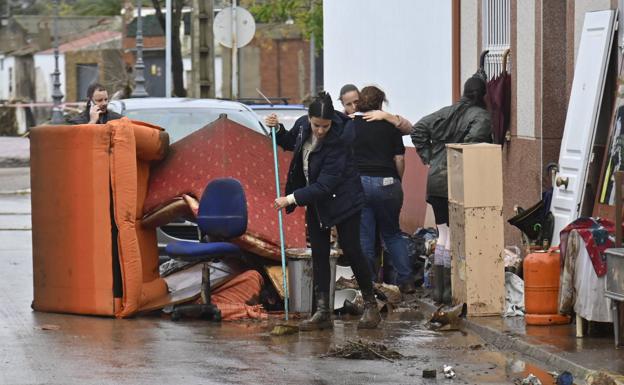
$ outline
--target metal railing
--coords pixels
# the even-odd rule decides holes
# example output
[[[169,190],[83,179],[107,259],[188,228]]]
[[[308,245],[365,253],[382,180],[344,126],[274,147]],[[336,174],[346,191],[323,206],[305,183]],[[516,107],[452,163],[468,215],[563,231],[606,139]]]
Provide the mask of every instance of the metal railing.
[[[482,0],[482,44],[483,50],[489,51],[485,58],[484,69],[489,79],[493,78],[502,72],[503,68],[503,57],[506,50],[510,48],[511,31],[510,26],[510,22],[511,0]],[[510,66],[508,62],[506,71],[510,72]]]

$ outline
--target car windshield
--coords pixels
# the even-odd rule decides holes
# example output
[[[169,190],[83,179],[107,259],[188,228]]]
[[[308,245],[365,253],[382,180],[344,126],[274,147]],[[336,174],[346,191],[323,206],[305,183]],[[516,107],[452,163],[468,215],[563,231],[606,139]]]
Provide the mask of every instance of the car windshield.
[[[132,120],[138,120],[153,124],[164,128],[169,134],[171,143],[175,142],[205,126],[210,123],[219,118],[220,114],[225,113],[229,119],[247,127],[257,132],[264,134],[263,130],[260,123],[252,113],[244,111],[232,109],[198,108],[176,108],[170,109],[165,108],[161,109],[148,109],[126,110],[123,114]]]
[[[307,110],[303,109],[290,109],[268,108],[254,108],[254,110],[258,116],[260,116],[263,122],[266,116],[270,115],[271,113],[275,113],[278,117],[279,122],[282,123],[287,130],[290,130],[293,126],[296,120],[302,116],[307,115]]]

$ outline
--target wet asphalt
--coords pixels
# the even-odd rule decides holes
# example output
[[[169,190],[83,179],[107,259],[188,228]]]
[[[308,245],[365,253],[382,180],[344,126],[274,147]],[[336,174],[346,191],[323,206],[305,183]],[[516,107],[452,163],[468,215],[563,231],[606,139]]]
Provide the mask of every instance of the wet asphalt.
[[[477,335],[466,331],[434,332],[425,328],[426,314],[413,309],[394,312],[385,316],[380,328],[370,331],[357,331],[355,318],[335,319],[333,331],[311,332],[277,337],[270,334],[271,328],[282,320],[225,322],[218,324],[202,321],[173,322],[160,313],[123,320],[109,318],[36,312],[31,310],[32,292],[32,262],[29,194],[0,193],[0,384],[300,384],[512,384],[513,380],[540,369],[509,352],[500,352],[484,343]],[[406,356],[399,360],[354,360],[322,356],[332,348],[351,340],[380,342]],[[28,169],[0,169],[0,191],[21,190]],[[452,365],[458,376],[452,380],[444,379],[441,367],[446,364]],[[437,379],[422,379],[424,369],[437,369]]]

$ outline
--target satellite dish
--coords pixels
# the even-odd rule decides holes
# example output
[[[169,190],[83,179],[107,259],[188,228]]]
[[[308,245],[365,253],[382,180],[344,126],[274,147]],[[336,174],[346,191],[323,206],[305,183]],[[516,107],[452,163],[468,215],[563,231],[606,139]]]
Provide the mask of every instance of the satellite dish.
[[[248,44],[254,36],[255,32],[255,21],[251,13],[244,8],[240,7],[236,7],[236,25],[237,27],[236,32],[237,48],[240,48]],[[214,19],[213,30],[216,40],[225,47],[232,48],[232,7],[227,7],[218,12]]]

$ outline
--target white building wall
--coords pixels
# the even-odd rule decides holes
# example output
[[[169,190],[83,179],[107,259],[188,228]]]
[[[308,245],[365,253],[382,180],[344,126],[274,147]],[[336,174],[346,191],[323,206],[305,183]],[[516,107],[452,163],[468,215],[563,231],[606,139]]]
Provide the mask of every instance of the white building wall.
[[[478,34],[478,16],[481,11],[479,7],[479,0],[462,0],[460,3],[461,30],[460,37],[460,72],[461,86],[470,77],[475,73],[479,65],[479,61],[478,42],[481,37]]]
[[[222,98],[225,90],[223,89],[224,85],[223,78],[223,60],[221,56],[215,56],[215,66],[214,64],[215,72],[215,98]]]
[[[386,92],[390,104],[386,107],[390,112],[400,114],[414,122],[426,115],[452,102],[452,17],[451,0],[396,0],[389,2],[370,0],[325,0],[323,4],[324,18],[324,87],[336,99],[342,85],[352,83],[361,88],[367,85],[377,85]],[[342,106],[336,101],[336,106]],[[412,143],[406,139],[406,144]]]
[[[8,56],[0,55],[0,100],[9,100],[13,99],[15,90],[15,60],[13,56]],[[10,75],[12,72],[12,76]]]
[[[183,85],[185,89],[189,89],[188,88],[189,85],[192,80],[191,76],[192,66],[192,60],[190,56],[186,57],[182,57],[183,66]],[[172,81],[173,83],[173,78]],[[173,90],[173,85],[172,88]]]
[[[35,54],[33,58],[35,70],[36,82],[36,102],[51,102],[52,100],[53,81],[52,76],[55,68],[54,55],[52,54]],[[65,59],[64,54],[59,54],[59,67],[61,88],[61,92],[66,96],[65,65]]]

